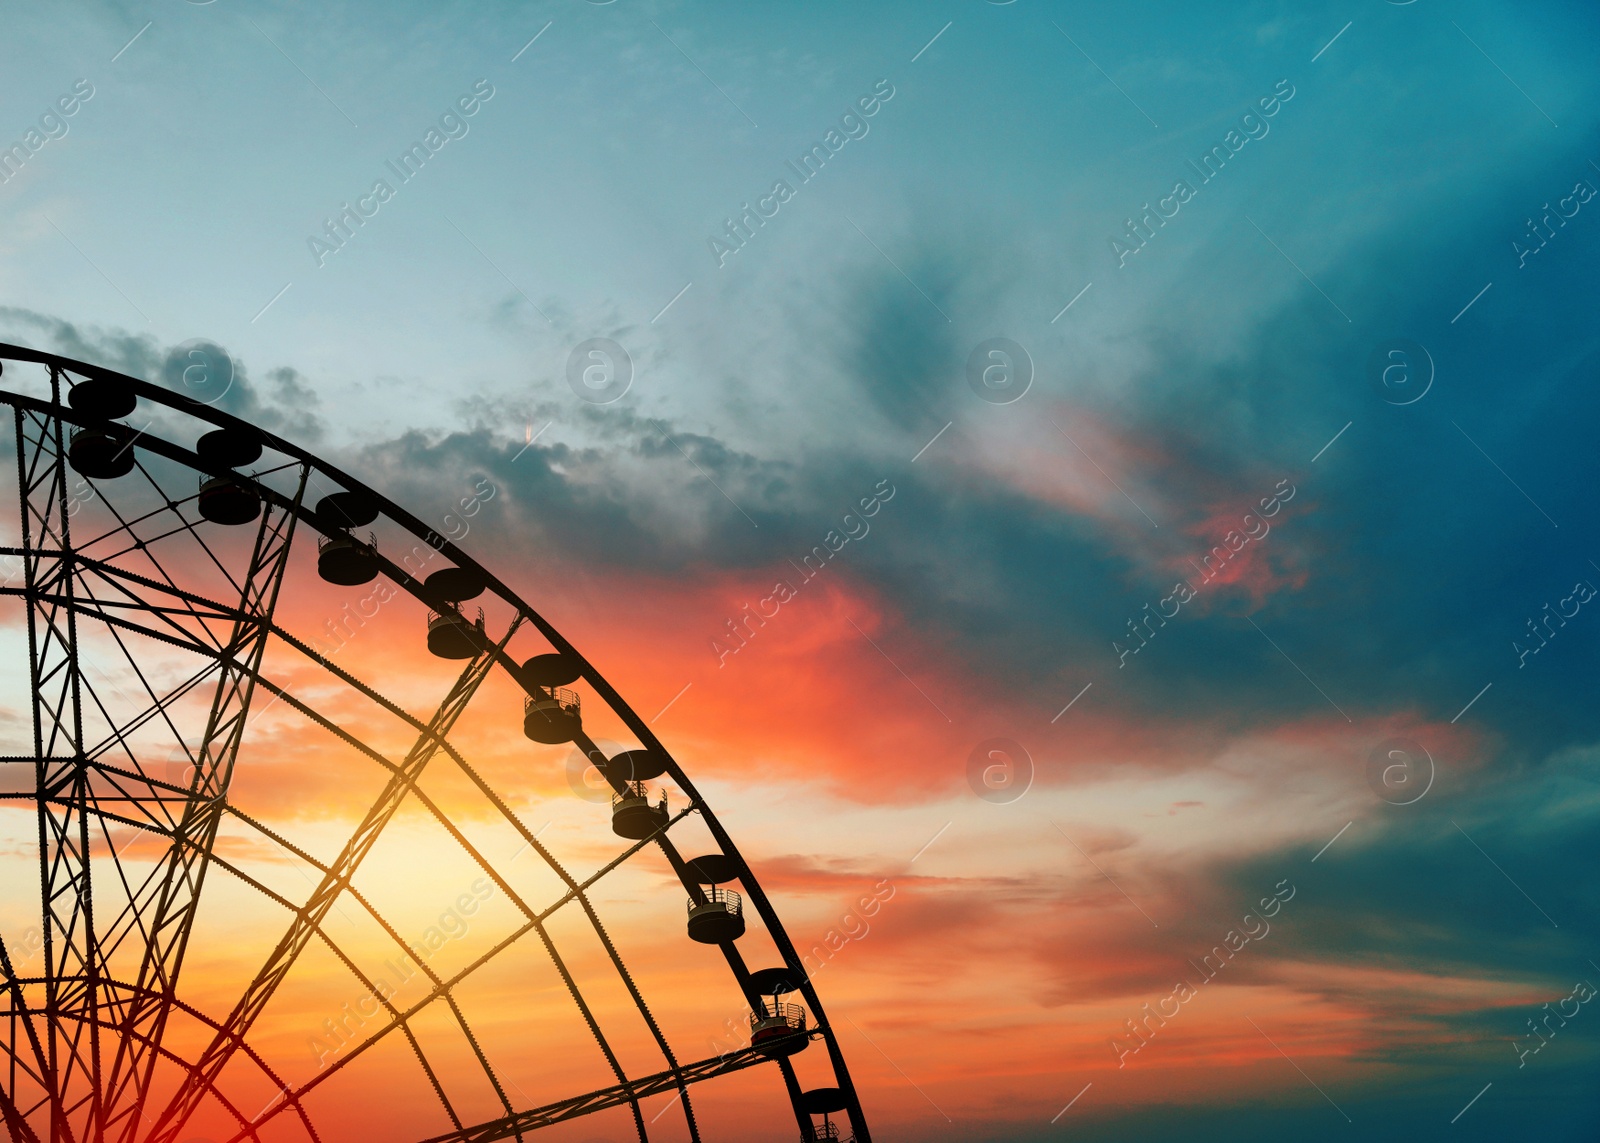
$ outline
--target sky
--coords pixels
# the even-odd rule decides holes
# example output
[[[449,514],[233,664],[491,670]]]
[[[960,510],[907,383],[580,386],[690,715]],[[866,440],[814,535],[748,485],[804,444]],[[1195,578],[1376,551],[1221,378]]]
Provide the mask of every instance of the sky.
[[[886,1140],[1223,1139],[1595,1138],[1600,1018],[1581,1005],[1547,1041],[1529,1029],[1559,1001],[1600,982],[1595,853],[1600,852],[1600,553],[1594,508],[1600,240],[1599,10],[1585,3],[1403,2],[696,4],[647,1],[285,6],[165,1],[13,11],[0,55],[0,212],[0,337],[162,382],[297,441],[444,528],[563,631],[647,719],[717,809],[801,946],[811,947],[883,883],[894,893],[818,977],[876,1137]],[[336,846],[372,792],[333,763],[264,745],[239,782],[283,823]],[[525,756],[476,723],[468,730],[498,788],[597,865],[608,841],[567,786],[561,749]],[[660,877],[632,886],[613,927],[658,970],[689,1042],[702,981],[661,934],[682,906]],[[415,639],[421,613],[393,611],[352,637],[345,658],[423,706],[444,678]],[[755,1138],[768,1088],[749,1075],[729,1085],[726,1138]],[[309,590],[290,610],[313,633],[347,597]],[[1220,972],[1200,963],[1231,936],[1239,947]],[[506,1043],[540,1044],[541,1026],[512,1024]],[[1130,1033],[1145,1004],[1178,1014]]]

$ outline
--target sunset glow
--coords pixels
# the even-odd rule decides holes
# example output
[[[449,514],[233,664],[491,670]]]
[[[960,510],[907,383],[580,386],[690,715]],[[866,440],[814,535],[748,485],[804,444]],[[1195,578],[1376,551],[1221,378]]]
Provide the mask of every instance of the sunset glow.
[[[195,1],[12,14],[0,135],[0,403],[4,403],[0,583],[0,1132],[13,1143],[200,1143],[813,1140],[1593,1140],[1600,1132],[1596,854],[1600,852],[1600,558],[1594,509],[1600,165],[1594,5],[1275,4],[699,6],[666,0],[256,8]]]

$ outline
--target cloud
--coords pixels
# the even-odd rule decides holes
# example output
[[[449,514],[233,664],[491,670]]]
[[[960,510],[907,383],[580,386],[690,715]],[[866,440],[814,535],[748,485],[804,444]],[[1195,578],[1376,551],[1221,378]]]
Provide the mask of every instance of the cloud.
[[[737,432],[693,428],[627,403],[601,409],[575,402],[535,406],[555,424],[531,447],[518,437],[527,418],[487,399],[460,406],[467,425],[334,450],[334,457],[428,519],[441,519],[483,478],[496,488],[463,544],[492,567],[518,569],[551,612],[606,606],[590,587],[599,581],[613,602],[643,593],[666,609],[687,607],[710,622],[690,639],[707,645],[736,609],[822,540],[879,480],[891,480],[898,495],[838,560],[825,625],[814,603],[808,631],[854,635],[840,619],[870,617],[869,634],[900,640],[934,671],[908,671],[940,696],[982,693],[993,725],[1053,716],[1086,682],[1095,684],[1074,714],[1075,733],[1140,736],[1140,728],[1259,721],[1280,725],[1339,712],[1363,723],[1415,711],[1442,722],[1491,682],[1472,712],[1532,758],[1600,734],[1592,709],[1574,700],[1599,645],[1576,616],[1523,668],[1509,648],[1529,620],[1593,570],[1495,468],[1516,473],[1555,519],[1582,520],[1585,508],[1573,486],[1540,475],[1548,459],[1588,456],[1573,430],[1595,399],[1569,382],[1600,359],[1600,345],[1586,343],[1522,396],[1520,420],[1542,409],[1544,436],[1537,445],[1497,438],[1486,374],[1509,367],[1499,348],[1441,318],[1462,261],[1441,233],[1438,258],[1407,280],[1376,256],[1407,227],[1403,219],[1342,256],[1337,270],[1365,326],[1383,320],[1433,337],[1452,384],[1414,407],[1383,404],[1362,373],[1370,338],[1339,329],[1312,290],[1288,293],[1241,322],[1239,344],[1195,350],[1178,323],[1150,316],[1141,352],[1089,362],[1098,382],[1062,399],[1042,376],[1011,428],[961,423],[913,468],[927,408],[977,406],[960,375],[959,341],[940,323],[912,316],[915,291],[888,292],[890,269],[855,265],[834,318],[855,330],[854,347],[834,362],[852,403],[828,418],[887,425],[904,453],[892,463],[860,435],[802,435],[766,451],[730,443]],[[158,377],[174,363],[154,342],[12,310],[5,316],[62,349]],[[1298,496],[1182,613],[1158,626],[1149,613],[1285,479]],[[279,367],[258,392],[242,363],[228,407],[286,430],[309,427],[313,390],[299,373]],[[1576,317],[1560,265],[1509,301],[1535,331],[1565,329]],[[916,260],[940,300],[967,287],[937,268],[952,264],[933,240]],[[833,674],[784,659],[819,684],[808,702],[864,669],[834,657]],[[1177,277],[1197,287],[1212,273],[1202,249]],[[1148,646],[1118,662],[1132,623],[1144,626]],[[788,701],[769,686],[754,708],[757,723]],[[1468,230],[1499,207],[1489,202],[1453,223]],[[785,643],[773,627],[741,663]],[[1313,463],[1311,457],[1348,422],[1351,427]]]
[[[322,439],[326,426],[312,410],[319,401],[301,373],[286,365],[267,371],[272,391],[264,395],[251,380],[245,363],[232,357],[224,347],[205,342],[208,367],[231,374],[231,382],[217,398],[184,383],[186,370],[194,363],[184,346],[163,346],[152,336],[91,327],[26,309],[0,306],[0,325],[15,331],[6,335],[43,350],[133,376],[216,405],[221,410],[296,441],[314,443]]]

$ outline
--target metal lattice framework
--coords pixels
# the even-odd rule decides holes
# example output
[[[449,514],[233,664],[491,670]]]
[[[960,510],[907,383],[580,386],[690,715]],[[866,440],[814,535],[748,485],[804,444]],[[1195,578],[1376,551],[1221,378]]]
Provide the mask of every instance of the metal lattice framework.
[[[802,1139],[837,1138],[830,1114],[842,1113],[862,1143],[871,1139],[840,1049],[798,952],[726,830],[649,726],[551,624],[459,548],[387,498],[293,444],[214,408],[129,376],[22,347],[0,346],[0,402],[14,412],[18,518],[0,529],[0,630],[13,637],[0,721],[12,717],[15,752],[0,759],[0,1117],[17,1143],[180,1143],[202,1130],[219,1143],[358,1137],[487,1143],[624,1107],[638,1136],[701,1139],[692,1086],[756,1067],[775,1073],[768,1095],[791,1108]],[[718,1013],[746,1005],[754,1036],[714,1054],[677,1052],[601,918],[603,890],[641,864],[677,881],[711,928],[682,943],[683,958],[721,954],[734,986],[705,1004]],[[429,648],[437,627],[461,644],[437,702],[396,701],[291,627],[327,544],[342,544],[383,584],[430,607]],[[616,792],[616,817],[646,821],[588,875],[573,874],[469,756],[491,720],[516,742],[572,743]],[[379,888],[397,834],[433,829],[498,910],[448,964],[402,936],[411,897]],[[307,733],[367,774],[353,832],[303,842],[237,797],[242,781],[305,747]],[[286,1052],[281,1014],[339,975],[363,990],[358,1016],[319,1024],[340,1042],[313,1070]],[[510,985],[535,978],[534,962],[552,983],[533,1008],[577,1014],[592,1062],[565,1040],[553,1059],[536,1057],[540,1033],[493,1034],[518,1018]],[[408,1127],[381,1129],[341,1114],[340,1084],[362,1067],[405,1104]],[[556,683],[579,683],[637,748],[607,757]],[[554,892],[537,900],[512,857],[491,856],[490,835],[516,838]],[[589,1070],[608,1081],[535,1102],[529,1077]],[[638,778],[670,779],[678,801],[670,815],[638,785]],[[686,829],[710,836],[711,855],[687,860],[678,847]],[[752,924],[723,929],[741,896],[709,885],[738,881]],[[755,937],[779,963],[753,972],[742,951]],[[396,553],[410,548],[448,573],[427,577]],[[507,689],[529,701],[524,727],[502,702]],[[561,733],[536,734],[536,709],[553,712]],[[782,994],[798,993],[810,1018],[787,1016]],[[458,598],[482,595],[484,610],[468,620]],[[642,1105],[657,1094],[677,1097],[657,1112]],[[619,1001],[595,1000],[600,976]],[[356,532],[375,520],[385,539]]]

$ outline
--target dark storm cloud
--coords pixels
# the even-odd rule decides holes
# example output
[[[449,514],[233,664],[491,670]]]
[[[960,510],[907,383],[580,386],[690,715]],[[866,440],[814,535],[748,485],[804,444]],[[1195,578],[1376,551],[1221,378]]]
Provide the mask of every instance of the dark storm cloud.
[[[1210,474],[1240,468],[1242,456],[1292,474],[1309,507],[1283,531],[1306,538],[1316,555],[1306,590],[1279,592],[1255,619],[1345,710],[1379,710],[1410,704],[1449,720],[1487,683],[1495,684],[1474,716],[1491,721],[1531,752],[1597,737],[1596,708],[1582,698],[1592,687],[1600,657],[1600,608],[1558,620],[1547,650],[1520,662],[1512,644],[1540,646],[1525,627],[1585,580],[1600,586],[1593,491],[1600,469],[1591,440],[1600,414],[1600,342],[1593,319],[1592,263],[1600,232],[1572,230],[1544,264],[1519,273],[1507,239],[1527,194],[1519,184],[1557,185],[1576,168],[1564,153],[1505,188],[1434,220],[1429,230],[1410,217],[1342,260],[1321,282],[1335,296],[1349,299],[1353,324],[1340,323],[1309,286],[1260,323],[1234,363],[1196,374],[1175,356],[1151,375],[1143,416],[1186,444],[1173,449]],[[1203,668],[1221,689],[1248,686],[1254,703],[1270,694],[1313,710],[1322,701],[1248,624],[1211,615],[1180,648],[1152,646],[1137,667],[1171,681]],[[1425,344],[1434,357],[1438,377],[1427,396],[1413,405],[1393,406],[1377,397],[1366,371],[1371,349],[1397,333]],[[1454,325],[1451,319],[1491,277],[1495,288]],[[1309,457],[1348,421],[1352,427],[1314,467]],[[1272,672],[1287,674],[1289,689],[1269,682]]]
[[[860,396],[897,430],[915,432],[928,425],[930,433],[944,423],[941,413],[952,397],[949,381],[959,373],[961,353],[953,324],[940,319],[934,307],[951,307],[948,268],[942,265],[913,265],[915,281],[926,281],[931,300],[901,278],[875,273],[859,277],[847,292],[841,318],[843,353],[836,364],[844,375],[852,378]]]
[[[1600,587],[1600,546],[1592,545],[1600,359],[1584,267],[1600,240],[1574,223],[1539,264],[1519,272],[1500,233],[1528,190],[1570,173],[1565,153],[1443,214],[1421,209],[1347,251],[1318,278],[1354,319],[1346,324],[1312,286],[1284,289],[1274,309],[1246,322],[1226,357],[1200,358],[1157,298],[1141,338],[1150,361],[1098,408],[1114,432],[1146,443],[1165,463],[1139,475],[1180,515],[1159,534],[1173,556],[1198,558],[1223,537],[1192,531],[1222,501],[1249,503],[1283,477],[1297,486],[1296,510],[1259,547],[1303,560],[1304,584],[1278,583],[1262,600],[1221,591],[1167,623],[1145,649],[1118,666],[1127,620],[1171,590],[1174,573],[1097,522],[992,479],[953,479],[934,456],[913,469],[908,459],[951,410],[972,402],[956,332],[891,268],[865,260],[832,304],[850,350],[837,361],[859,403],[826,415],[890,425],[879,450],[833,443],[836,435],[797,425],[794,460],[776,460],[730,445],[720,433],[642,416],[628,400],[605,408],[560,400],[538,410],[580,443],[506,439],[525,412],[469,401],[459,411],[471,428],[366,446],[346,463],[424,514],[449,510],[453,485],[481,473],[503,489],[470,542],[515,560],[535,545],[593,569],[669,578],[762,569],[809,551],[878,480],[890,479],[899,495],[848,564],[931,640],[957,649],[974,672],[1026,701],[1053,702],[1065,677],[1099,681],[1095,700],[1149,718],[1251,721],[1415,713],[1443,723],[1490,683],[1468,720],[1499,729],[1507,756],[1531,758],[1600,736],[1600,713],[1586,697],[1600,663],[1600,600],[1545,633],[1546,649],[1520,660],[1512,644],[1586,579]],[[171,383],[178,361],[148,338],[109,334],[13,309],[4,316],[53,348]],[[316,437],[312,390],[292,370],[274,370],[264,395],[240,365],[222,407],[290,435]],[[1373,388],[1366,365],[1373,348],[1396,333],[1424,343],[1436,362],[1434,389],[1413,406],[1388,405]],[[1219,275],[1260,273],[1223,233],[1170,291],[1207,291]],[[941,306],[972,291],[946,269],[954,260],[935,243],[907,260]],[[1027,401],[1044,410],[1052,396],[1045,362]],[[1488,277],[1497,286],[1456,324],[1450,320]],[[940,447],[970,448],[959,422]],[[1349,421],[1350,427],[1315,464],[1311,457]]]
[[[0,307],[0,320],[7,329],[7,338],[17,344],[27,345],[146,379],[158,373],[165,356],[153,338],[96,328],[85,328],[73,322],[17,307]]]
[[[217,408],[293,440],[314,443],[322,438],[325,426],[313,410],[319,400],[302,375],[290,367],[277,367],[267,372],[270,388],[266,395],[252,382],[245,363],[228,353],[226,347],[205,341],[199,348],[206,354],[207,367],[230,373],[232,382],[212,402],[209,388],[185,383],[185,372],[198,360],[190,357],[187,346],[163,346],[153,337],[78,325],[66,320],[15,307],[0,307],[0,329],[5,331],[4,339],[118,371],[168,388],[180,394],[214,404]],[[226,356],[226,365],[218,367],[219,355]],[[207,382],[221,389],[222,380]]]
[[[1519,276],[1496,232],[1520,187],[1429,222],[1409,216],[1342,257],[1323,279],[1352,312],[1346,325],[1311,286],[1285,291],[1224,360],[1196,359],[1181,332],[1150,318],[1151,365],[1123,385],[1106,417],[1171,460],[1143,477],[1194,523],[1220,498],[1251,499],[1285,476],[1298,487],[1297,510],[1261,546],[1307,553],[1305,585],[1278,587],[1260,607],[1234,594],[1171,621],[1141,654],[1117,666],[1126,620],[1171,589],[1172,571],[1152,566],[1096,523],[993,481],[950,481],[938,468],[825,445],[782,463],[730,447],[716,435],[642,417],[628,406],[552,407],[551,415],[580,425],[591,447],[538,443],[512,463],[520,444],[496,435],[505,411],[478,409],[479,430],[434,438],[415,434],[367,452],[365,462],[425,492],[440,470],[481,470],[510,492],[519,518],[573,559],[622,572],[688,576],[707,566],[735,573],[807,552],[868,487],[888,477],[900,495],[850,561],[917,628],[961,649],[974,670],[1026,696],[1055,697],[1062,674],[1101,680],[1097,700],[1167,718],[1341,717],[1409,710],[1447,722],[1487,683],[1494,684],[1471,715],[1503,730],[1509,753],[1533,756],[1600,736],[1596,707],[1584,701],[1600,654],[1600,606],[1581,612],[1520,667],[1511,642],[1584,578],[1600,586],[1600,547],[1591,547],[1597,462],[1589,440],[1600,412],[1600,347],[1591,328],[1583,267],[1600,238],[1574,231],[1538,270]],[[950,329],[888,268],[869,268],[839,313],[856,349],[843,361],[862,404],[901,432],[892,452],[908,457],[926,437],[928,410],[971,401]],[[1428,397],[1408,407],[1383,402],[1367,375],[1371,349],[1397,332],[1428,345],[1438,374]],[[1199,289],[1236,254],[1220,246],[1199,256],[1190,289]],[[1489,273],[1502,279],[1474,314],[1449,322]],[[1198,559],[1221,534],[1176,539]],[[511,519],[484,542],[517,550]],[[659,510],[663,499],[695,516],[698,528]],[[1350,429],[1313,465],[1312,455],[1349,421]],[[1525,177],[1548,183],[1566,160]],[[963,448],[959,424],[945,444]]]
[[[1600,709],[1588,700],[1600,661],[1600,607],[1549,623],[1547,605],[1570,610],[1577,581],[1600,585],[1594,492],[1600,467],[1591,439],[1600,420],[1600,341],[1593,318],[1592,263],[1600,231],[1570,225],[1537,265],[1519,272],[1508,241],[1532,188],[1568,185],[1585,166],[1565,150],[1470,199],[1409,214],[1343,255],[1318,279],[1352,314],[1347,324],[1312,285],[1283,290],[1276,308],[1249,322],[1226,359],[1196,358],[1193,339],[1162,321],[1160,299],[1149,307],[1150,366],[1123,386],[1108,416],[1172,460],[1168,468],[1141,474],[1171,502],[1203,516],[1208,495],[1250,495],[1286,475],[1299,487],[1298,513],[1261,546],[1293,545],[1309,554],[1305,587],[1275,590],[1262,608],[1230,596],[1205,613],[1181,615],[1120,669],[1111,645],[1130,616],[1171,589],[1172,573],[1147,566],[1094,526],[997,487],[951,491],[908,471],[894,529],[861,559],[917,627],[945,630],[971,654],[976,668],[1028,687],[1071,662],[1080,677],[1101,679],[1100,699],[1180,718],[1227,709],[1239,718],[1381,714],[1407,709],[1447,722],[1486,684],[1494,684],[1471,716],[1504,732],[1508,751],[1524,758],[1600,737]],[[892,347],[901,371],[863,355],[858,385],[866,400],[908,423],[923,402],[960,400],[959,374],[936,328],[914,322],[897,302],[867,311],[877,326],[859,335],[863,347]],[[1368,373],[1370,353],[1396,334],[1423,342],[1432,353],[1438,378],[1423,401],[1402,407],[1382,400]],[[1260,270],[1226,233],[1171,290],[1175,299]],[[962,567],[981,568],[988,584],[981,596],[963,590]],[[1497,284],[1472,312],[1451,321],[1489,278]],[[1348,432],[1313,465],[1312,456],[1348,422]],[[1222,536],[1192,537],[1196,558]],[[1527,635],[1531,617],[1546,625],[1544,639]],[[928,376],[944,378],[943,393],[930,394]]]

